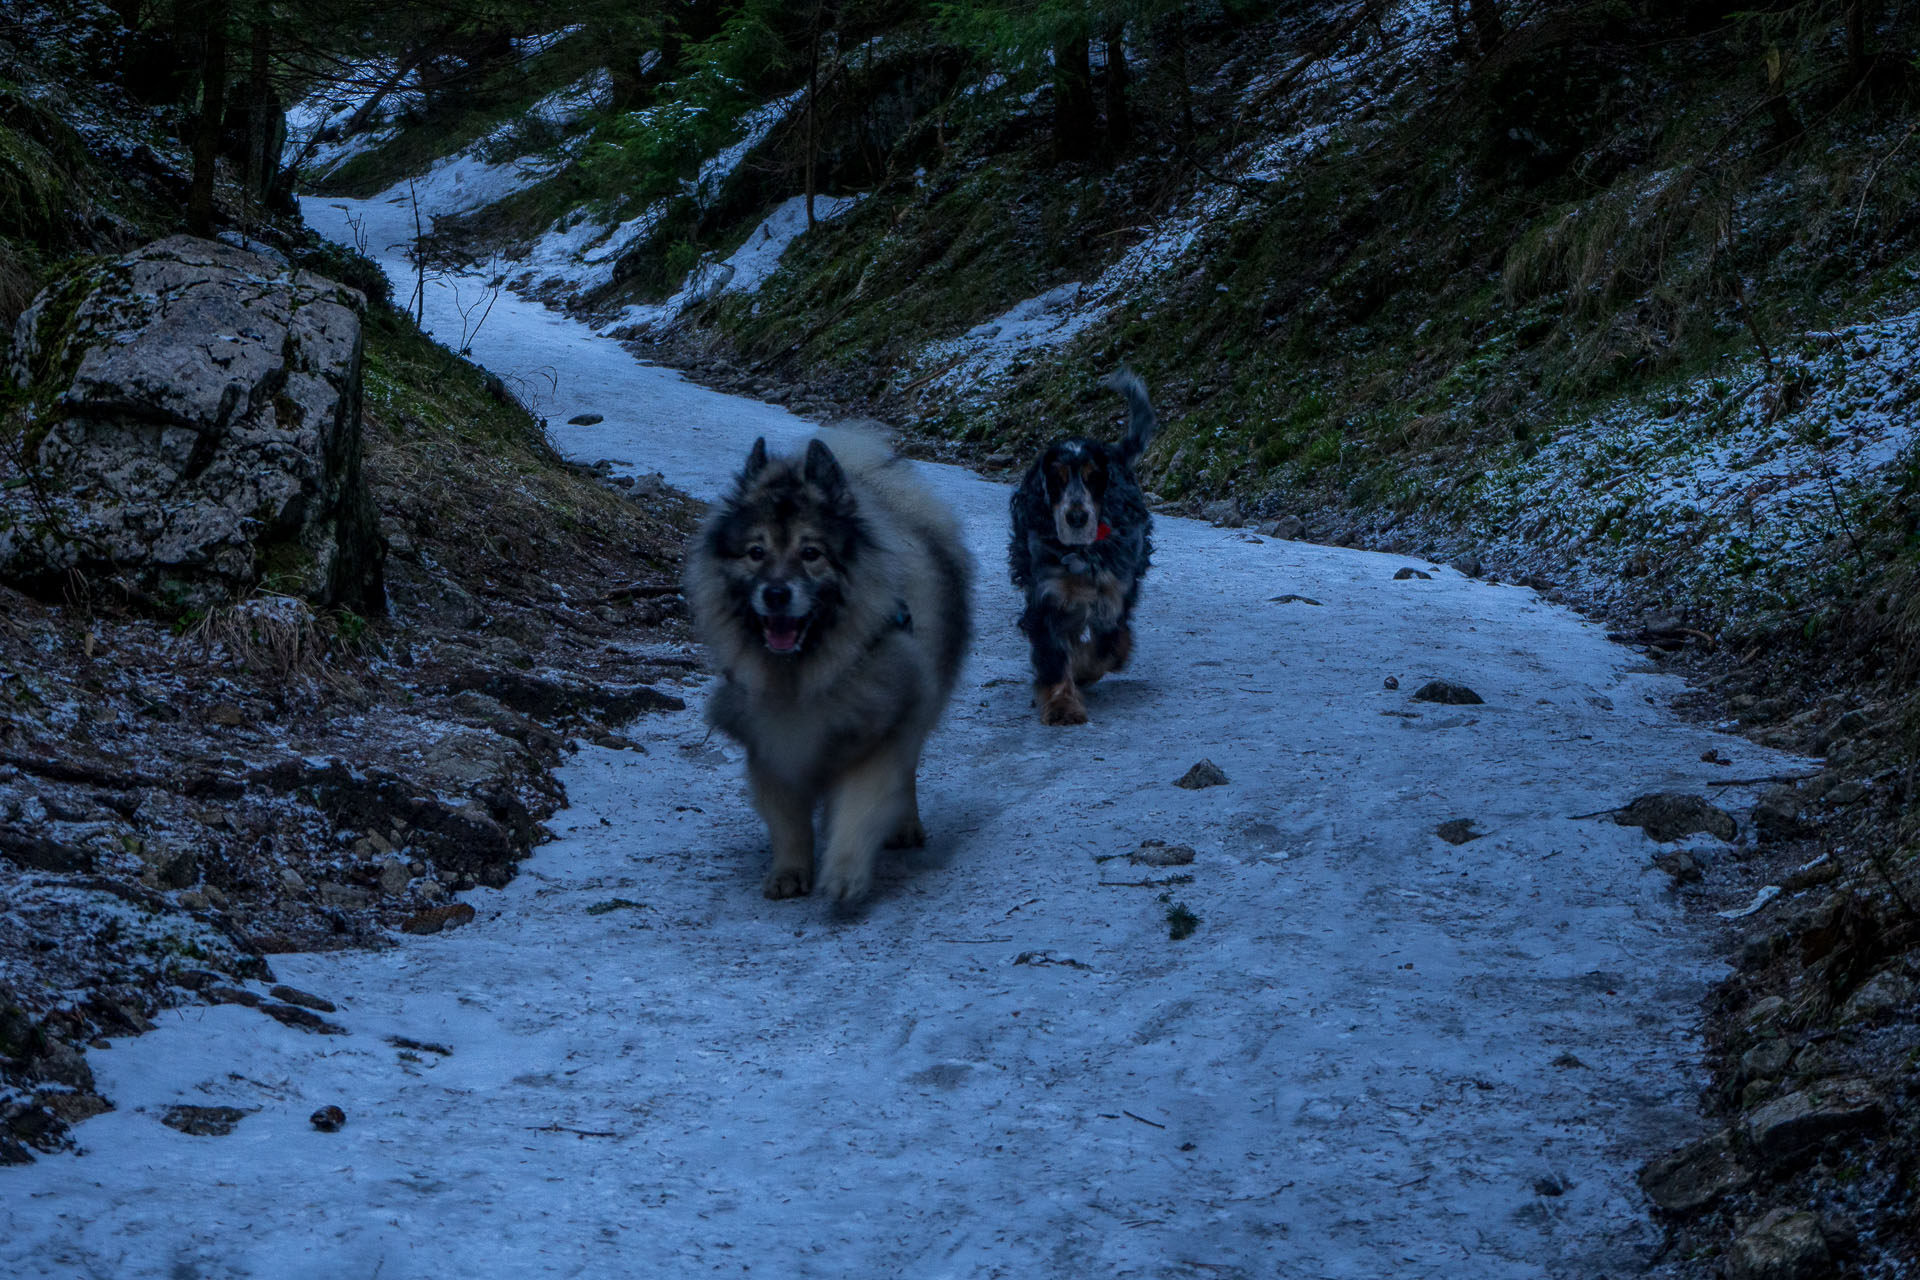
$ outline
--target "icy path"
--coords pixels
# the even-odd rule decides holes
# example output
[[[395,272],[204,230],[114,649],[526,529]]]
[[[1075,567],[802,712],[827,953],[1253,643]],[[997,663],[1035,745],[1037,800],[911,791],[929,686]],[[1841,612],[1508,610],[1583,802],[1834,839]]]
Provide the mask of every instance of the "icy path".
[[[240,1007],[187,1008],[91,1060],[117,1110],[80,1128],[87,1154],[0,1173],[0,1274],[66,1277],[439,1277],[783,1275],[810,1277],[1588,1277],[1631,1274],[1654,1243],[1630,1171],[1691,1123],[1690,1026],[1708,971],[1637,831],[1569,817],[1705,778],[1704,747],[1729,751],[1744,775],[1772,767],[1753,747],[1681,725],[1656,707],[1675,686],[1628,670],[1632,656],[1526,591],[1460,579],[1392,581],[1403,559],[1255,538],[1186,521],[1162,520],[1133,672],[1094,691],[1090,727],[1048,730],[1035,722],[1001,566],[1004,490],[949,468],[928,471],[963,513],[982,569],[981,638],[950,719],[933,740],[920,789],[932,847],[884,862],[874,899],[857,917],[758,896],[765,855],[734,752],[704,739],[696,711],[641,722],[647,755],[585,748],[564,774],[573,803],[510,888],[472,893],[476,924],[373,954],[276,957],[280,979],[339,1001],[349,1037],[307,1036]],[[564,320],[503,297],[476,353],[498,372],[553,370],[549,415],[604,412],[604,425],[562,437],[583,457],[619,457],[710,493],[758,433],[795,438],[805,427],[779,410],[700,390]],[[226,1138],[189,1138],[157,1123],[176,1101],[260,1108]],[[1196,848],[1195,863],[1168,871],[1108,859],[1152,836]],[[1461,709],[1408,702],[1428,677],[1464,679],[1487,703]],[[1170,941],[1161,889],[1130,884],[1191,873],[1169,892],[1201,918],[1190,939]],[[1230,784],[1190,793],[1170,784],[1201,756],[1223,767]],[[1432,831],[1464,816],[1489,834],[1456,848]],[[342,1133],[316,1133],[306,1116],[332,1102],[351,1117]],[[401,1053],[390,1035],[451,1048]]]

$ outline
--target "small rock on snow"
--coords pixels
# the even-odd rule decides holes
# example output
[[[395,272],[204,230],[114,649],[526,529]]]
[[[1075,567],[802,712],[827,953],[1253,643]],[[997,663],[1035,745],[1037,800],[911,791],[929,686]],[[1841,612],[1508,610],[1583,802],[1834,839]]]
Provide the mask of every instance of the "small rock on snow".
[[[284,985],[276,985],[269,990],[272,997],[287,1003],[324,1013],[337,1012],[337,1007],[331,1000]]]
[[[326,1020],[310,1010],[289,1004],[261,1004],[260,1010],[284,1025],[301,1030],[324,1035],[347,1035],[345,1028]]]
[[[449,927],[456,927],[471,922],[475,916],[475,909],[467,903],[456,903],[424,910],[409,918],[402,926],[404,932],[421,935],[436,934]]]
[[[1665,872],[1678,884],[1698,882],[1702,876],[1701,866],[1695,855],[1689,850],[1682,849],[1663,852],[1654,857],[1653,864],[1656,868]]]
[[[315,1111],[309,1119],[313,1127],[323,1132],[331,1133],[339,1130],[346,1122],[345,1112],[337,1105],[327,1105]]]
[[[1731,842],[1738,836],[1738,826],[1732,816],[1698,797],[1679,792],[1661,792],[1638,797],[1613,815],[1619,825],[1641,827],[1650,838],[1663,843],[1681,839],[1688,835],[1703,833]]]
[[[1412,695],[1412,700],[1454,705],[1481,705],[1485,701],[1475,691],[1463,685],[1443,680],[1435,680],[1424,685]]]
[[[193,1136],[224,1136],[231,1133],[238,1123],[254,1110],[220,1106],[176,1105],[168,1109],[161,1117],[161,1124]]]
[[[1185,789],[1196,790],[1208,787],[1228,784],[1229,779],[1221,770],[1209,760],[1203,759],[1192,766],[1174,785]]]
[[[1422,580],[1431,580],[1432,576],[1430,573],[1410,567],[1403,567],[1392,576],[1395,581],[1415,579]]]
[[[603,415],[589,412],[576,415],[567,420],[569,425],[582,426],[590,426],[600,424],[604,419]]]
[[[1130,862],[1136,865],[1163,867],[1189,865],[1195,860],[1195,850],[1186,845],[1170,845],[1159,839],[1148,839],[1134,852],[1128,855]]]
[[[1475,830],[1473,819],[1460,818],[1443,822],[1436,827],[1435,834],[1449,843],[1457,846],[1483,837],[1486,833]]]

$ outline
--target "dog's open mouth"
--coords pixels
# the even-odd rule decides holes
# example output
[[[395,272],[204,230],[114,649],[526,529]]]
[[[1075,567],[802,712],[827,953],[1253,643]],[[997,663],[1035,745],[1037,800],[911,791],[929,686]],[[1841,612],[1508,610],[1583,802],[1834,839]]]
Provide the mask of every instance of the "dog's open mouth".
[[[799,649],[807,628],[809,619],[760,615],[759,619],[767,648],[774,653],[792,653]]]

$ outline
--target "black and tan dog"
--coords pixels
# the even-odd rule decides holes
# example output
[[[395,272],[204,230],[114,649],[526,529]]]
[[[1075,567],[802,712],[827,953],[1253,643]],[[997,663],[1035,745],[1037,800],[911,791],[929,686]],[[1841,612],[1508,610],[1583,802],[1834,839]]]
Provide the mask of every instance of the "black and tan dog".
[[[1011,501],[1012,529],[1009,556],[1012,580],[1027,597],[1019,625],[1030,641],[1035,678],[1035,700],[1045,725],[1071,725],[1088,721],[1079,689],[1126,665],[1132,650],[1131,616],[1151,554],[1151,517],[1131,466],[1151,440],[1158,425],[1143,382],[1124,367],[1105,382],[1127,400],[1130,421],[1125,437],[1115,446],[1079,436],[1052,443],[1029,469]]]

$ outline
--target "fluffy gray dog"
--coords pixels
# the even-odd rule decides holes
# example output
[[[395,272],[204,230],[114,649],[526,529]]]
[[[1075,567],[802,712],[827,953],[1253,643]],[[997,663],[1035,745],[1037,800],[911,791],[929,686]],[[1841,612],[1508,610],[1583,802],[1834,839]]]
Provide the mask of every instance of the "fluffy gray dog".
[[[825,802],[825,846],[817,882],[834,901],[855,902],[867,894],[879,849],[924,844],[914,781],[924,743],[950,697],[970,639],[971,564],[952,514],[914,479],[909,465],[867,434],[838,430],[812,439],[801,458],[770,458],[764,440],[757,441],[732,489],[719,504],[687,557],[686,583],[697,630],[722,681],[708,707],[709,722],[745,747],[753,802],[768,826],[774,862],[762,888],[769,899],[806,895],[815,885],[813,814]]]

